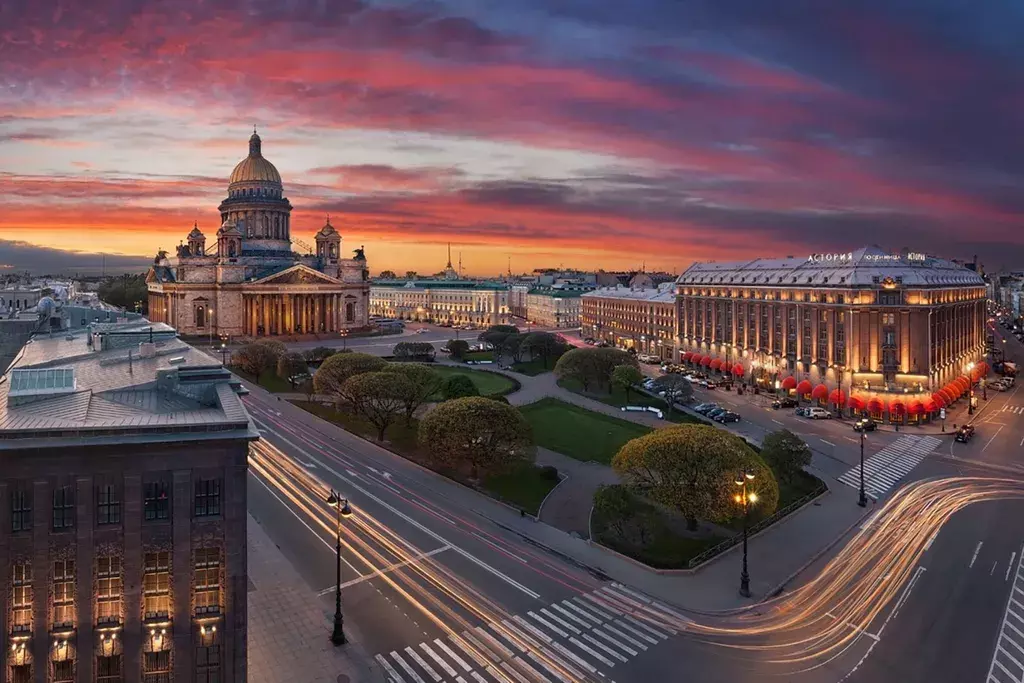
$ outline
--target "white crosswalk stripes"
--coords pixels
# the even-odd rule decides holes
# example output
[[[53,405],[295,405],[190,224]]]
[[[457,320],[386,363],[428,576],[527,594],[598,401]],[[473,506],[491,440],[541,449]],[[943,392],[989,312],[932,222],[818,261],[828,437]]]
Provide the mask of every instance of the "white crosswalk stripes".
[[[865,492],[870,498],[877,500],[911,471],[942,442],[938,438],[929,436],[915,436],[909,435],[901,437],[864,461],[864,474]],[[852,487],[860,488],[860,469],[859,464],[839,477],[839,481]]]
[[[590,593],[570,598],[498,621],[475,626],[466,630],[375,657],[387,679],[394,683],[573,683],[585,680],[611,681],[611,671],[685,629],[689,620],[678,612],[636,591],[612,583]]]
[[[1017,563],[1015,576],[1008,600],[1002,624],[986,683],[1008,683],[1024,680],[1024,548],[1022,548],[1020,558]]]
[[[1001,412],[1007,412],[1020,415],[1024,413],[1024,406],[1004,406]]]

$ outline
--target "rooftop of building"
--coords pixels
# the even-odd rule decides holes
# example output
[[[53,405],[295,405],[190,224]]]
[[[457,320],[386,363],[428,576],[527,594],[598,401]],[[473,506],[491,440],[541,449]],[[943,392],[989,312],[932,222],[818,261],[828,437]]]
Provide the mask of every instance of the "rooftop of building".
[[[255,439],[258,435],[239,396],[245,391],[227,370],[178,338],[174,329],[161,323],[142,321],[91,324],[86,330],[34,335],[21,350],[0,382],[0,450],[134,442],[143,443],[216,439]]]
[[[423,279],[410,280],[406,279],[382,280],[378,279],[371,282],[371,287],[377,287],[421,289],[447,289],[470,290],[506,290],[510,287],[505,283],[489,281],[465,280]]]
[[[905,252],[893,254],[875,245],[849,252],[841,253],[813,254],[805,257],[763,258],[745,261],[695,263],[680,275],[676,284],[689,285],[729,284],[734,285],[840,287],[877,286],[887,278],[904,287],[982,286],[985,282],[980,274],[950,260],[938,258],[923,253]]]
[[[528,291],[528,295],[535,296],[548,296],[554,298],[577,298],[590,291],[593,291],[594,286],[563,285],[548,287],[536,287],[532,288]]]
[[[676,293],[675,283],[664,283],[655,288],[640,288],[617,285],[613,287],[602,287],[583,294],[586,298],[611,298],[625,300],[643,301],[663,303],[671,303],[675,301]]]

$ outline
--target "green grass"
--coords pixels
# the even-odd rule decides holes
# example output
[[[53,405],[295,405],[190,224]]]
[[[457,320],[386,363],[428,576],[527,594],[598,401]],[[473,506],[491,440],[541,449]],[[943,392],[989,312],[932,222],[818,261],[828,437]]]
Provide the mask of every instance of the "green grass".
[[[259,382],[255,382],[255,377],[236,368],[232,367],[230,371],[249,382],[255,383],[267,390],[274,393],[287,393],[300,391],[298,388],[293,389],[287,380],[280,378],[275,372],[267,372],[260,375]]]
[[[451,375],[460,374],[468,376],[482,396],[494,396],[505,395],[519,389],[518,383],[506,376],[496,373],[439,365],[431,365],[430,367],[441,375],[446,378]]]
[[[494,361],[495,359],[493,351],[470,351],[465,354],[463,358],[464,361]]]
[[[524,466],[505,474],[488,477],[483,482],[483,488],[496,498],[506,502],[533,515],[537,514],[541,503],[551,490],[559,483],[558,479],[545,476],[543,468],[535,466]]]
[[[665,420],[676,423],[711,424],[711,422],[679,410],[669,410],[667,402],[658,397],[650,396],[637,390],[631,390],[627,399],[626,392],[614,386],[610,392],[598,391],[593,386],[589,392],[584,391],[581,384],[577,381],[572,379],[562,379],[558,381],[558,385],[572,392],[614,407],[620,408],[624,406],[648,406],[661,409]]]
[[[336,424],[346,430],[369,440],[376,441],[377,428],[360,416],[338,410],[330,406],[325,406],[320,403],[301,400],[290,401],[295,405],[323,419]],[[406,425],[404,416],[400,416],[385,430],[385,440],[390,443],[395,451],[401,454],[408,453],[412,456],[417,450],[417,439],[418,421],[413,419],[410,425]]]
[[[608,465],[622,445],[629,441],[652,431],[649,427],[591,411],[553,398],[545,398],[520,409],[533,429],[535,439],[538,445],[582,461],[596,461]]]
[[[785,482],[780,479],[778,480],[779,490],[779,498],[778,509],[782,509],[817,490],[822,484],[821,480],[809,473],[802,471],[791,482]]]
[[[542,359],[535,359],[533,360],[512,364],[512,370],[529,376],[535,376],[543,374],[552,370],[554,365],[554,361],[549,361],[548,365],[546,368]]]

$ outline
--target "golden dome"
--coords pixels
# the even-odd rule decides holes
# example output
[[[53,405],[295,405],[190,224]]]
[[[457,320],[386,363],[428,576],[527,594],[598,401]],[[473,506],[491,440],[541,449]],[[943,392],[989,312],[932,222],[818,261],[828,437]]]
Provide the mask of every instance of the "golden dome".
[[[264,182],[271,183],[281,186],[281,177],[276,167],[261,155],[261,140],[255,130],[249,141],[249,156],[238,163],[232,172],[229,180],[229,184],[252,182]]]

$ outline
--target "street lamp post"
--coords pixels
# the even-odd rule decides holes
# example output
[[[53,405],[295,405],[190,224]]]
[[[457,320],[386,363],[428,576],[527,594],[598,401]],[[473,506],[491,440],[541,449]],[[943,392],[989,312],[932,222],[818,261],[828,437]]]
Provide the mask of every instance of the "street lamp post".
[[[867,503],[864,478],[864,458],[865,434],[864,427],[862,424],[862,429],[860,433],[860,457],[859,480],[859,492],[858,505],[861,507],[866,507]]]
[[[336,527],[336,602],[331,642],[337,646],[347,643],[343,628],[344,621],[341,609],[341,521],[343,517],[348,517],[352,515],[352,511],[347,499],[342,499],[332,488],[326,502],[337,510]]]
[[[742,568],[740,580],[740,596],[751,598],[749,583],[748,560],[748,522],[750,505],[757,501],[757,495],[753,492],[748,492],[748,482],[754,479],[755,475],[750,470],[744,470],[738,474],[734,484],[741,487],[741,492],[735,496],[736,502],[742,504],[743,512],[743,553]]]
[[[974,367],[973,361],[966,366],[966,372],[969,382],[969,397],[968,414],[973,416],[974,410],[974,382],[971,373]]]
[[[349,331],[346,329],[339,331],[339,333],[343,340],[343,349],[347,349],[347,338]]]
[[[226,355],[227,351],[226,347],[226,343],[222,342],[220,351],[222,356],[222,365],[226,365]]]
[[[213,330],[212,325],[212,318],[215,310],[211,307],[207,309],[208,324],[209,336],[209,343],[212,348],[212,334]]]

